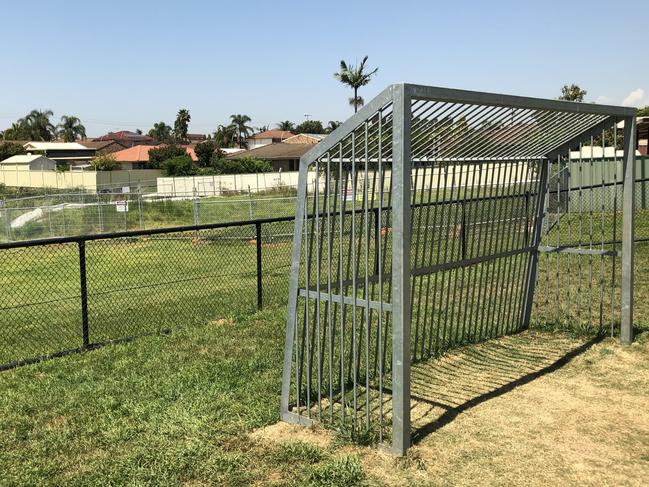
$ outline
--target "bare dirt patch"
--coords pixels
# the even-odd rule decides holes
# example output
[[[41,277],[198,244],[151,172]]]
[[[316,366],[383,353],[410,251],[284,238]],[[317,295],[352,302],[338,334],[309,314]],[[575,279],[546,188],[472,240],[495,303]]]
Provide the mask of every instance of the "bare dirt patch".
[[[279,422],[272,425],[257,429],[250,434],[250,439],[260,440],[271,443],[282,443],[294,441],[298,441],[308,443],[323,448],[328,447],[331,443],[334,436],[333,432],[317,427],[306,427],[283,422]]]

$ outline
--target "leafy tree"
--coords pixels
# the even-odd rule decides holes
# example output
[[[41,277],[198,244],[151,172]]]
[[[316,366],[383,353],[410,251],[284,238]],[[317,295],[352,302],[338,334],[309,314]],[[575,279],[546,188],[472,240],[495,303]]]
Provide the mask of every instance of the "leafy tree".
[[[227,159],[222,157],[218,157],[216,154],[211,163],[211,165],[216,174],[240,174],[266,172],[272,172],[273,169],[271,163],[265,160],[250,157],[246,157],[238,159]]]
[[[251,122],[251,118],[249,116],[240,114],[231,115],[231,124],[236,128],[237,136],[237,140],[239,148],[244,148],[246,144],[245,143],[245,139],[250,136],[253,131],[252,127],[248,126],[247,123]]]
[[[307,120],[295,127],[295,132],[298,133],[325,134],[325,130],[323,126],[321,121],[315,120]]]
[[[342,122],[338,121],[329,121],[327,126],[325,129],[325,133],[331,133],[341,125],[342,125]]]
[[[162,168],[164,176],[189,176],[197,174],[197,169],[194,165],[190,156],[185,153],[185,154],[165,160],[162,164]]]
[[[264,132],[269,130],[269,126],[267,125],[262,125],[264,126],[257,127],[257,131],[260,132]]]
[[[646,106],[641,108],[640,107],[637,111],[637,116],[649,116],[649,105]]]
[[[177,114],[174,126],[174,136],[177,141],[186,141],[187,139],[188,126],[191,119],[190,115],[189,110],[185,109],[180,109]]]
[[[86,139],[86,130],[80,119],[75,116],[62,115],[60,122],[57,126],[57,135],[66,142],[73,142],[79,139]]]
[[[0,145],[0,161],[16,155],[25,153],[23,146],[19,144],[10,142],[2,142]]]
[[[27,126],[23,122],[19,120],[18,122],[14,122],[11,127],[5,130],[2,134],[2,138],[5,140],[23,140],[30,139],[29,130]]]
[[[232,125],[219,125],[217,129],[214,133],[214,137],[213,139],[219,148],[227,148],[235,146],[236,134],[236,128]]]
[[[96,157],[91,161],[91,165],[95,171],[111,171],[119,168],[120,164],[116,160],[113,154],[107,153],[109,154],[102,154]]]
[[[219,149],[217,143],[213,140],[207,140],[197,144],[194,149],[198,160],[198,165],[201,167],[208,167],[213,159],[216,154],[217,158],[223,158],[223,153]]]
[[[149,162],[150,166],[154,168],[158,168],[162,167],[163,162],[169,159],[187,155],[187,152],[185,148],[175,145],[168,145],[150,149],[148,154],[149,156]]]
[[[366,85],[370,82],[371,78],[378,70],[378,67],[368,73],[364,72],[366,62],[369,56],[365,56],[359,66],[348,65],[343,59],[340,63],[340,72],[334,73],[334,77],[342,83],[350,86],[353,90],[354,95],[349,100],[350,105],[354,107],[355,112],[357,112],[358,108],[364,104],[363,98],[358,95],[359,88]]]
[[[289,131],[293,131],[295,127],[294,123],[288,120],[278,123],[276,126],[278,130]]]
[[[153,138],[161,142],[170,142],[172,138],[172,127],[168,125],[163,121],[159,121],[161,122],[154,123],[153,128],[149,130],[148,135]]]
[[[584,102],[583,101],[588,91],[581,89],[577,84],[572,84],[570,85],[564,85],[561,89],[562,94],[557,98],[560,100],[580,102]]]

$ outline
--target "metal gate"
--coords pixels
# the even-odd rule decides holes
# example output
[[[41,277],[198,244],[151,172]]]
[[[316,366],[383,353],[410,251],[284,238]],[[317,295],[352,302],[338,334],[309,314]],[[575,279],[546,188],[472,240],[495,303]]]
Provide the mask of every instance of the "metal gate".
[[[316,421],[350,432],[355,438],[391,443],[393,452],[403,455],[410,443],[410,363],[435,357],[455,347],[526,329],[532,321],[559,324],[576,320],[579,325],[607,322],[614,329],[616,310],[621,308],[621,335],[624,342],[632,340],[633,176],[635,121],[633,109],[546,100],[402,84],[390,86],[301,159],[286,335],[281,406],[282,420],[306,424]],[[615,176],[613,201],[605,208],[593,204],[595,193],[609,194],[606,183],[595,180],[593,146],[601,144],[603,158],[612,132],[613,144],[625,147],[622,156],[611,165]],[[622,234],[622,273],[616,282],[617,237]],[[580,260],[580,284],[565,271]],[[584,145],[591,144],[591,158],[584,162]],[[623,136],[618,133],[618,122],[624,122]],[[579,310],[574,309],[574,295],[578,295]],[[622,206],[625,218],[617,222]],[[586,184],[584,171],[591,175]]]

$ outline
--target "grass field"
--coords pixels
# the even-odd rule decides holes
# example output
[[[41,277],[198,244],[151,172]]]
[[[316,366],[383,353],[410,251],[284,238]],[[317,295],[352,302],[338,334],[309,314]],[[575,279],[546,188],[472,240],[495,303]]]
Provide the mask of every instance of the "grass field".
[[[435,408],[422,412],[424,398],[413,401],[415,425],[429,430],[404,459],[395,459],[372,448],[352,446],[329,432],[277,425],[284,311],[281,307],[254,314],[236,315],[199,325],[178,327],[168,336],[156,336],[0,373],[0,485],[318,485],[341,486],[374,485],[568,485],[643,485],[649,472],[649,413],[646,408],[649,383],[649,341],[645,332],[632,347],[624,348],[610,338],[579,355],[564,367],[543,376],[543,370],[584,342],[562,334],[526,333],[451,352],[430,371],[416,368],[414,374],[429,374],[428,387],[413,391],[418,398],[425,394],[448,407],[448,412]],[[647,316],[644,302],[637,316]],[[525,381],[539,371],[540,377]]]
[[[277,424],[286,307],[285,302],[292,224],[279,224],[263,247],[266,309],[256,313],[255,247],[250,227],[201,232],[200,238],[155,238],[87,243],[90,330],[91,342],[169,329],[170,333],[153,335],[0,373],[0,485],[331,485],[392,485],[615,484],[642,485],[649,472],[649,332],[649,277],[636,271],[636,324],[639,334],[637,343],[625,349],[610,339],[590,344],[595,328],[583,327],[572,302],[561,310],[563,319],[544,328],[449,351],[443,358],[414,365],[413,414],[416,445],[404,459],[395,459],[372,448],[350,445],[344,435]],[[2,298],[0,362],[80,345],[81,313],[78,297],[78,250],[74,244],[4,251],[0,256]],[[637,244],[636,269],[649,266],[649,245]],[[554,280],[553,259],[541,259],[541,279]],[[564,258],[562,276],[570,276],[574,267]],[[575,294],[581,286],[573,279],[569,288]],[[552,296],[547,296],[548,314],[553,312]]]

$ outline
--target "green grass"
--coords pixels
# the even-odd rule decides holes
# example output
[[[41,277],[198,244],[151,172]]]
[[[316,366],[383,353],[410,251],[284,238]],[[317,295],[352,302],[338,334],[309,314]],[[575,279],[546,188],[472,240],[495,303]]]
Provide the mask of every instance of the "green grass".
[[[246,437],[253,429],[276,422],[283,337],[283,307],[256,314],[237,316],[232,320],[175,328],[171,335],[149,337],[132,343],[112,346],[19,369],[0,375],[0,485],[145,485],[177,485],[184,482],[205,481],[217,485],[246,485],[265,478],[278,469],[289,479],[309,485],[317,485],[332,472],[346,483],[331,483],[326,485],[358,485],[354,480],[362,478],[361,466],[351,457],[337,457],[333,451],[322,451],[310,445],[290,444],[273,448],[256,444]],[[350,472],[339,472],[341,464]]]

